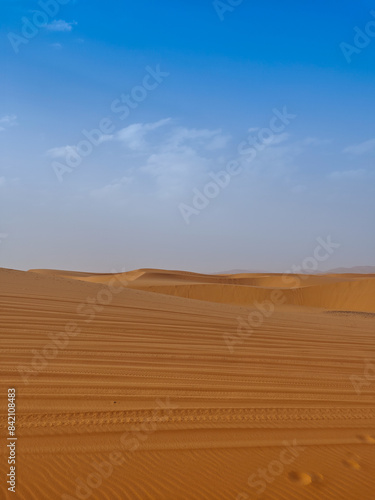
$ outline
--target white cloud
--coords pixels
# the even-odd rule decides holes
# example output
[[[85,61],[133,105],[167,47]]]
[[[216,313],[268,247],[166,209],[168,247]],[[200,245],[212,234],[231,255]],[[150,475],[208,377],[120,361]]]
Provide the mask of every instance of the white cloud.
[[[221,130],[198,129],[182,127],[176,127],[168,130],[162,138],[157,149],[167,152],[176,151],[183,147],[187,150],[190,146],[194,149],[201,147],[208,150],[222,149],[229,143],[230,136],[221,134]],[[171,124],[172,120],[169,118],[150,123],[139,123],[133,124],[121,130],[115,135],[115,139],[122,142],[127,148],[133,151],[146,152],[148,148],[157,146],[156,141],[150,138],[149,133],[156,130]]]
[[[154,185],[154,192],[160,197],[168,197],[173,193],[181,192],[187,184],[195,182],[206,175],[208,171],[214,170],[218,163],[213,152],[225,148],[231,137],[223,134],[220,130],[199,129],[176,126],[172,125],[172,120],[169,118],[150,123],[136,123],[128,126],[119,131],[110,138],[117,141],[127,147],[126,172],[143,179],[141,185],[145,181]],[[109,184],[92,192],[92,196],[102,197],[124,190],[124,182],[114,181]],[[59,149],[49,152],[53,154],[61,153]],[[155,184],[158,188],[155,192]]]
[[[221,130],[198,129],[183,127],[173,127],[167,131],[153,143],[149,153],[140,169],[141,173],[148,174],[156,183],[159,189],[157,194],[161,197],[168,197],[173,194],[181,193],[187,185],[198,182],[203,179],[208,172],[217,168],[218,159],[213,156],[212,151],[224,148],[231,137],[222,134]]]
[[[74,28],[72,27],[78,23],[74,21],[68,22],[64,20],[55,20],[48,24],[46,25],[46,29],[50,31],[63,32],[69,32]]]
[[[230,135],[223,135],[221,130],[197,129],[191,129],[184,127],[177,127],[171,131],[167,143],[168,149],[176,149],[184,144],[187,146],[193,146],[194,148],[201,147],[208,150],[222,149],[227,145],[230,139]]]
[[[374,138],[361,143],[356,144],[348,147],[343,150],[343,152],[358,155],[367,154],[365,153],[371,152],[375,150],[375,138]]]
[[[222,135],[220,132],[219,134],[212,138],[211,143],[207,144],[206,149],[209,150],[213,150],[222,149],[226,147],[230,141],[232,136],[228,135]]]
[[[185,184],[198,178],[203,175],[208,171],[213,169],[215,165],[213,161],[204,157],[197,151],[190,149],[185,151],[159,151],[149,156],[140,170],[140,171],[149,175],[154,179],[161,190],[159,194],[164,195],[168,195],[174,192],[179,191],[183,188]]]
[[[284,143],[285,142],[290,138],[290,134],[289,134],[285,132],[275,135],[273,135],[272,139],[271,143],[270,141],[271,146]]]
[[[66,158],[67,155],[70,154],[81,156],[80,152],[78,147],[74,145],[65,145],[67,146],[56,147],[49,149],[45,152],[45,155],[53,159],[62,158]],[[101,144],[105,142],[109,141],[113,139],[113,135],[104,135],[104,134],[97,138],[97,144]]]
[[[113,136],[113,140],[121,142],[127,149],[125,164],[126,173],[133,175],[136,180],[140,180],[139,186],[147,186],[160,198],[181,195],[187,190],[206,182],[208,174],[225,168],[227,162],[234,159],[233,154],[226,149],[231,137],[218,129],[201,129],[176,126],[170,118],[151,123],[136,123],[122,129]],[[283,179],[291,184],[293,192],[300,193],[307,187],[299,183],[296,177],[298,170],[294,160],[315,140],[310,139],[291,142],[289,134],[285,132],[274,136],[272,141],[265,145],[250,164],[245,154],[237,158],[243,166],[245,173],[254,177],[272,180]],[[104,196],[123,189],[123,183],[113,181],[105,187],[95,191],[94,196]]]
[[[177,127],[169,117],[155,122],[132,124],[111,135],[103,136],[99,142],[111,141],[125,146],[127,152],[119,157],[118,171],[123,164],[122,172],[118,178],[97,189],[90,192],[91,196],[98,198],[109,198],[113,195],[119,200],[124,193],[130,194],[127,187],[134,180],[132,191],[140,188],[161,198],[168,198],[172,196],[180,196],[188,190],[205,183],[210,172],[216,172],[225,168],[228,161],[237,159],[227,148],[231,137],[220,129]],[[272,141],[259,150],[256,156],[250,164],[246,155],[241,155],[237,158],[244,169],[245,174],[273,181],[282,178],[285,182],[289,182],[294,192],[301,192],[304,188],[297,177],[298,169],[295,164],[295,159],[311,144],[311,140],[290,141],[290,135],[285,132],[274,136]],[[68,154],[77,153],[77,146],[66,146],[50,148],[45,154],[52,159],[65,158]]]
[[[115,136],[115,140],[116,139],[122,142],[125,146],[134,151],[139,150],[143,150],[146,145],[145,138],[148,132],[155,130],[169,123],[171,118],[167,118],[153,123],[145,123],[147,124],[139,123],[133,124],[120,130]]]
[[[120,179],[114,181],[100,188],[95,189],[91,191],[90,195],[95,198],[100,199],[108,197],[113,197],[116,193],[120,193],[123,187],[131,185],[133,180],[133,176],[125,176]]]
[[[5,128],[11,127],[17,124],[17,116],[15,115],[6,115],[0,118],[0,131],[3,131],[7,129]]]
[[[0,119],[0,123],[2,124],[11,125],[15,123],[17,118],[16,115],[6,115],[1,118]]]
[[[113,140],[114,136],[113,135],[103,134],[97,140],[98,144],[100,144],[104,142],[107,142]]]
[[[67,154],[71,153],[75,153],[78,151],[77,150],[76,146],[72,146],[68,145],[67,146],[57,147],[47,150],[45,154],[49,157],[54,159],[61,158],[65,158]]]
[[[341,180],[350,179],[348,180],[363,179],[366,175],[366,170],[364,169],[352,169],[354,170],[336,171],[335,171],[329,174],[328,177],[329,178],[333,180]]]
[[[246,174],[258,179],[265,179],[268,181],[273,181],[283,179],[283,181],[289,181],[294,183],[299,182],[295,178],[298,168],[295,164],[296,158],[304,152],[307,147],[303,145],[303,141],[297,141],[293,142],[289,141],[290,137],[288,133],[282,133],[274,136],[271,141],[263,144],[261,150],[255,147],[251,146],[252,151],[258,149],[256,156],[245,154],[240,155],[239,160]],[[261,144],[257,140],[258,145]]]

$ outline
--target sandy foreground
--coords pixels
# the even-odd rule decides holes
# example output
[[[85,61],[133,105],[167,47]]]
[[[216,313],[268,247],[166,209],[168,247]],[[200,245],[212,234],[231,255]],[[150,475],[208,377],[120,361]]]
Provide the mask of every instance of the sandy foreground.
[[[0,269],[1,351],[1,462],[0,497],[27,500],[83,499],[108,500],[265,499],[303,500],[307,499],[374,500],[375,487],[375,275],[314,275],[301,277],[270,274],[210,275],[148,269],[113,275],[37,270],[28,272]],[[7,388],[16,389],[16,494],[8,492],[7,403]]]

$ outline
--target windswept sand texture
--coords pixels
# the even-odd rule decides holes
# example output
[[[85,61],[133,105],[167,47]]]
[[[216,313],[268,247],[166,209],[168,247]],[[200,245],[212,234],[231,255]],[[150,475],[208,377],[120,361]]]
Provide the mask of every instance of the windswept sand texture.
[[[116,275],[82,273],[37,270],[29,272],[0,269],[1,333],[1,426],[6,432],[5,407],[8,386],[17,388],[17,494],[6,492],[6,443],[2,439],[0,497],[27,500],[83,499],[112,500],[262,499],[277,500],[331,499],[373,500],[375,496],[375,275],[313,275],[302,278],[272,274],[209,275],[184,272],[146,269]],[[255,304],[265,307],[266,314],[257,328],[236,330],[257,310]],[[282,299],[273,312],[268,307],[276,290]],[[50,349],[57,337],[61,348]]]

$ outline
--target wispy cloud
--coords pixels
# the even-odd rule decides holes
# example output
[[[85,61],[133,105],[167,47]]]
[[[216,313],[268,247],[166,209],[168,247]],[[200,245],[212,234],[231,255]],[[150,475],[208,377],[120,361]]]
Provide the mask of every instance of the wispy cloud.
[[[90,195],[95,198],[99,199],[108,197],[112,198],[118,194],[121,194],[121,190],[126,186],[129,186],[133,180],[133,176],[124,176],[123,178],[117,179],[110,183],[102,187],[95,189],[90,192]]]
[[[168,128],[160,143],[160,148],[165,152],[170,152],[179,149],[184,145],[186,147],[202,147],[211,151],[224,148],[230,140],[230,136],[222,134],[221,130],[198,129],[175,126]],[[148,138],[149,133],[173,123],[169,117],[152,123],[138,123],[130,125],[120,130],[113,138],[122,142],[129,150],[146,152],[148,147],[152,145],[153,141]]]
[[[123,173],[124,177],[113,180],[102,187],[91,192],[92,197],[122,202],[129,197],[131,193],[140,189],[146,192],[150,189],[155,196],[161,199],[181,197],[192,188],[206,182],[210,172],[217,172],[224,168],[226,161],[233,158],[233,149],[236,145],[231,136],[220,129],[192,128],[177,125],[174,120],[168,118],[148,123],[133,123],[107,138],[114,144],[119,142],[125,149],[126,155],[121,161],[124,167]],[[293,194],[300,194],[308,190],[303,172],[297,163],[301,163],[300,156],[313,146],[325,145],[330,141],[309,137],[295,141],[288,133],[284,132],[276,135],[267,145],[261,148],[257,156],[250,163],[247,154],[239,154],[238,161],[244,172],[244,183],[282,182]],[[250,128],[251,136],[249,140],[249,148],[252,143],[251,138],[259,132],[259,128]],[[52,154],[59,154],[59,150],[52,150]],[[352,173],[343,176],[360,175]],[[332,178],[339,177],[334,172]]]
[[[153,193],[160,198],[168,198],[182,195],[190,188],[205,182],[210,172],[219,171],[225,163],[225,158],[230,159],[233,154],[229,148],[232,140],[231,136],[220,129],[194,128],[178,126],[172,119],[168,118],[151,123],[138,123],[129,125],[112,136],[113,142],[119,142],[126,147],[127,153],[125,162],[126,176],[131,176],[134,181],[132,189],[137,189],[141,186],[153,186]],[[289,133],[280,133],[274,139],[257,157],[250,165],[246,156],[240,156],[239,161],[245,172],[253,178],[281,179],[295,187],[294,192],[302,193],[307,187],[299,183],[296,177],[298,169],[295,164],[296,158],[316,141],[310,140],[292,141]],[[129,195],[128,184],[115,180],[92,193],[96,198],[114,199]]]
[[[356,155],[360,155],[365,154],[371,152],[375,150],[375,138],[374,138],[361,143],[355,144],[348,147],[344,149],[344,152]]]
[[[65,146],[56,147],[48,149],[45,153],[45,157],[46,156],[53,159],[64,158],[68,155],[80,155],[79,147],[70,145]],[[99,144],[109,141],[113,139],[113,135],[106,135],[104,134],[96,139],[98,145]]]
[[[271,143],[272,146],[284,143],[290,138],[290,134],[286,132],[273,136]]]
[[[226,146],[230,138],[226,135],[222,134],[221,130],[200,129],[177,126],[172,126],[163,131],[162,135],[155,138],[148,146],[148,153],[144,156],[144,160],[138,171],[147,175],[157,183],[159,196],[166,197],[181,192],[187,184],[194,182],[210,170],[214,169],[217,159],[214,152]],[[167,125],[170,121],[162,124]]]
[[[189,128],[175,125],[172,119],[166,118],[155,122],[131,124],[110,137],[113,142],[118,142],[125,147],[127,152],[126,169],[126,176],[119,180],[114,181],[99,189],[95,189],[91,194],[94,198],[120,197],[120,193],[125,193],[130,183],[134,180],[141,181],[139,185],[150,184],[157,188],[154,192],[160,197],[164,198],[179,193],[185,186],[215,167],[216,158],[215,152],[225,148],[230,140],[230,136],[222,133],[221,130],[216,130]],[[63,152],[57,148],[49,152],[55,155]]]
[[[215,150],[224,148],[230,140],[230,135],[224,135],[220,129],[213,130],[205,129],[200,129],[181,127],[176,127],[171,133],[167,145],[168,148],[177,148],[183,146],[184,144],[188,147],[201,147],[207,150]]]
[[[211,172],[218,172],[225,167],[226,161],[236,158],[244,171],[244,183],[282,182],[292,193],[299,194],[308,190],[303,168],[299,166],[303,160],[302,154],[312,147],[328,144],[326,140],[321,140],[311,137],[295,140],[286,132],[278,134],[267,144],[262,147],[258,146],[258,154],[249,163],[249,155],[244,153],[237,148],[238,144],[231,136],[220,129],[198,128],[181,126],[169,117],[153,122],[145,122],[133,123],[114,133],[100,138],[98,142],[107,142],[109,148],[122,147],[119,151],[112,151],[111,156],[119,154],[116,161],[117,176],[108,179],[105,185],[89,189],[92,198],[122,203],[135,192],[151,193],[161,199],[181,197],[195,186],[204,185]],[[49,149],[46,153],[49,158],[57,159],[78,154],[77,146],[66,145]],[[341,172],[330,173],[332,179],[362,176],[362,171],[353,171]],[[260,129],[252,128],[247,145],[250,149],[255,147],[253,141]]]
[[[67,145],[65,146],[52,148],[46,151],[46,156],[47,156],[54,159],[61,158],[65,158],[67,154],[75,153],[77,150],[76,146],[73,146]]]
[[[46,25],[46,29],[50,31],[61,32],[68,32],[72,31],[73,27],[73,26],[77,25],[77,22],[75,21],[68,22],[64,20],[55,20],[50,23]]]
[[[15,115],[6,115],[0,118],[0,131],[2,131],[6,130],[6,128],[13,126],[17,124],[17,116]]]
[[[131,150],[135,151],[140,150],[144,150],[146,143],[145,138],[148,133],[166,125],[172,120],[168,118],[151,123],[136,123],[128,126],[120,130],[113,138],[117,140],[122,142],[125,146]]]

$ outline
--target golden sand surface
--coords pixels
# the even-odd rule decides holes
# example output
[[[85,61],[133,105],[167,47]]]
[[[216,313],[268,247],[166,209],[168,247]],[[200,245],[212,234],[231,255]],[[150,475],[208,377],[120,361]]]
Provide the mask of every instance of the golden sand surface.
[[[355,274],[294,276],[265,274],[208,275],[178,271],[146,269],[113,275],[44,270],[24,272],[0,268],[1,352],[1,461],[0,498],[27,500],[83,499],[112,500],[268,499],[273,500],[374,500],[375,493],[375,275]],[[16,390],[16,494],[7,491],[7,388]]]

